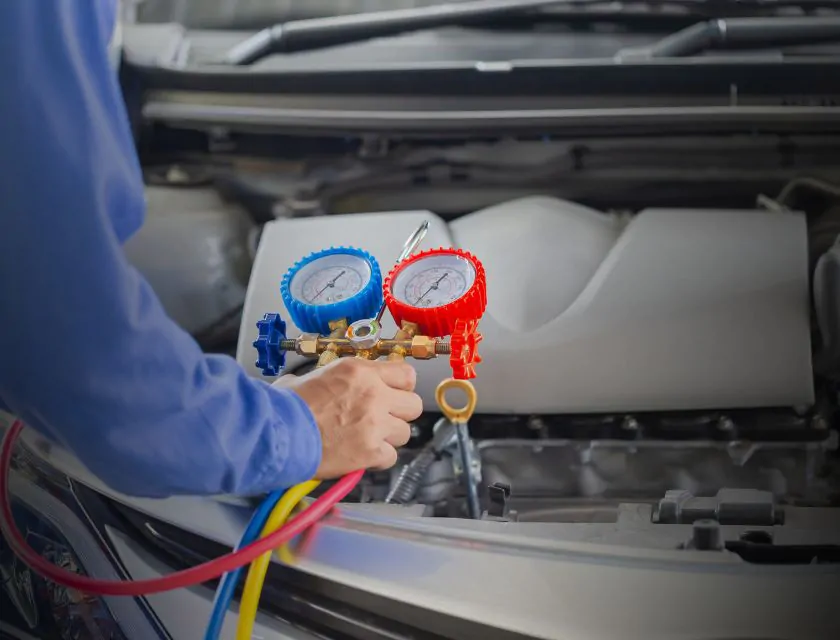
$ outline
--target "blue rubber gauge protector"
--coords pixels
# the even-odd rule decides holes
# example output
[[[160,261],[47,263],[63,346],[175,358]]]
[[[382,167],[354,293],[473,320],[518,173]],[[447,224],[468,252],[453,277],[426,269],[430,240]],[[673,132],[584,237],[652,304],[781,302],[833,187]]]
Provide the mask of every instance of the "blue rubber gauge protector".
[[[302,332],[326,335],[330,333],[329,322],[346,318],[349,324],[362,319],[375,317],[383,301],[382,276],[378,263],[373,256],[363,250],[350,247],[333,247],[311,254],[293,265],[285,275],[281,284],[281,295],[293,322]]]

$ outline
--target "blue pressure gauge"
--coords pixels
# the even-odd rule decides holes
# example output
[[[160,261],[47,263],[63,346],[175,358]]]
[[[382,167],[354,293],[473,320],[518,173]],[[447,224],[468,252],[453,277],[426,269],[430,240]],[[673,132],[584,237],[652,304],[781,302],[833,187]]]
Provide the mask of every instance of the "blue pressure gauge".
[[[303,332],[310,333],[329,334],[329,321],[345,319],[350,323],[363,319],[375,317],[383,301],[382,278],[379,266],[375,258],[363,250],[350,247],[331,248],[310,254],[295,264],[285,275],[281,284],[281,294],[286,307],[293,321]]]

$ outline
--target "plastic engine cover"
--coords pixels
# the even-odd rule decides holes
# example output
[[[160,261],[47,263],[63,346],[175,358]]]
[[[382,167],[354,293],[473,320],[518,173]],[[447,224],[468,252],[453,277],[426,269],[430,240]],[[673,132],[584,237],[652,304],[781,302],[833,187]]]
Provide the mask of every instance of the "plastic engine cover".
[[[266,225],[247,292],[237,360],[256,377],[254,341],[257,321],[266,312],[280,312],[286,318],[278,287],[284,272],[301,256],[331,245],[354,245],[373,253],[387,274],[407,237],[424,218],[431,222],[423,247],[456,246],[473,252],[485,265],[488,282],[488,308],[479,328],[486,337],[479,348],[483,359],[477,370],[478,411],[498,413],[575,413],[711,409],[811,405],[814,400],[811,357],[806,223],[802,214],[744,210],[647,209],[628,221],[550,197],[532,197],[497,205],[460,218],[449,225],[430,212],[391,212],[277,221]],[[434,386],[450,373],[447,358],[417,363],[418,389],[428,410],[435,409]],[[304,360],[292,352],[286,362],[289,371]],[[389,336],[397,329],[386,313],[384,332]],[[300,331],[289,322],[290,338]]]

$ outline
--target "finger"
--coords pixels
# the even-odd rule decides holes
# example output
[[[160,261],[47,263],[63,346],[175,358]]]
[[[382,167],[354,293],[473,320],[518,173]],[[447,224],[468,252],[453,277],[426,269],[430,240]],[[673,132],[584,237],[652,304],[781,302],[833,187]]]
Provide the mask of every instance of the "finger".
[[[411,426],[407,421],[391,416],[386,417],[384,440],[391,446],[397,448],[405,446],[411,438]]]
[[[394,466],[397,462],[398,458],[398,454],[395,448],[391,445],[385,442],[383,442],[376,460],[374,462],[370,468],[376,470],[387,470]]]
[[[384,401],[382,406],[386,408],[391,415],[405,421],[411,421],[417,419],[423,413],[423,402],[419,395],[413,392],[391,389],[386,389],[384,395]]]
[[[376,361],[376,369],[383,382],[390,387],[406,391],[413,391],[416,384],[416,370],[410,365],[404,362],[382,361]]]

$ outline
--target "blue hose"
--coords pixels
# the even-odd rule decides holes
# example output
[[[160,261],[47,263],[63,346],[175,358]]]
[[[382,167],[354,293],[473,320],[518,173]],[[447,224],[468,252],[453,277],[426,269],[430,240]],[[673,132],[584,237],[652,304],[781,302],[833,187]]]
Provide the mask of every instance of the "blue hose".
[[[234,571],[225,574],[217,588],[214,600],[212,613],[204,636],[205,640],[219,640],[225,616],[230,606],[236,586],[245,567],[240,567]],[[265,499],[254,513],[243,535],[236,548],[238,550],[257,540],[266,521],[274,507],[283,495],[284,491],[275,491]]]

